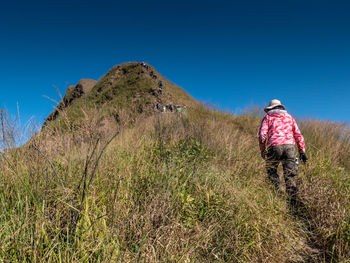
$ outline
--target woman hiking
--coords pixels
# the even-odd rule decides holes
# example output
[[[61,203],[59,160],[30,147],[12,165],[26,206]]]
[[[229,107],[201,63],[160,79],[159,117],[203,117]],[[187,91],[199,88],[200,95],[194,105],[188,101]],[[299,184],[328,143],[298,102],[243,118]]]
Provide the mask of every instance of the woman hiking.
[[[308,159],[305,153],[305,144],[304,139],[300,131],[294,118],[285,110],[285,107],[279,100],[275,99],[263,110],[267,113],[263,119],[258,133],[259,139],[259,144],[262,158],[266,160],[266,167],[269,178],[275,186],[278,189],[281,183],[277,170],[279,163],[282,162],[284,177],[286,185],[286,189],[291,205],[295,207],[297,190],[295,179],[298,173],[298,169],[296,160],[295,142],[297,144],[300,156],[300,160],[304,163],[306,163]]]

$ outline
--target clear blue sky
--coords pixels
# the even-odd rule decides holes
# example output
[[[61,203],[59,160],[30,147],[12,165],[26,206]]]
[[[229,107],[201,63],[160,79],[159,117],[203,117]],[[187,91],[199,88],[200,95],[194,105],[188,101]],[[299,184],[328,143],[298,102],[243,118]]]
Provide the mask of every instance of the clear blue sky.
[[[53,103],[42,95],[58,99],[54,85],[64,94],[67,86],[77,83],[81,78],[98,79],[114,65],[130,61],[145,61],[156,67],[159,72],[172,81],[182,87],[197,99],[235,111],[253,105],[264,105],[274,98],[280,99],[295,116],[344,121],[350,121],[350,2],[330,0],[238,1],[192,1],[188,0],[166,1],[143,0],[125,1],[34,1],[2,1],[0,11],[0,52],[1,106],[5,105],[13,112],[19,104],[22,119],[27,119],[31,116],[42,122],[52,110]]]

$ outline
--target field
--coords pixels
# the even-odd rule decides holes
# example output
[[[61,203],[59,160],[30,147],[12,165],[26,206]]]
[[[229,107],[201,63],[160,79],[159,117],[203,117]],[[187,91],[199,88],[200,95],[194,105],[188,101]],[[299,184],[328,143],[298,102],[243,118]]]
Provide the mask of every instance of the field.
[[[182,114],[156,114],[149,116],[141,115],[131,123],[125,120],[108,136],[98,132],[98,122],[92,117],[85,116],[84,125],[74,132],[56,130],[54,134],[41,132],[20,148],[16,146],[21,135],[15,122],[7,114],[2,114],[2,144],[3,148],[0,166],[0,262],[6,262],[350,262],[350,148],[348,129],[342,124],[312,120],[302,120],[298,121],[305,138],[309,162],[304,166],[300,165],[298,178],[299,194],[299,206],[291,209],[284,194],[276,191],[267,179],[263,160],[261,159],[256,135],[261,118],[249,113],[238,116],[203,107],[199,107]]]

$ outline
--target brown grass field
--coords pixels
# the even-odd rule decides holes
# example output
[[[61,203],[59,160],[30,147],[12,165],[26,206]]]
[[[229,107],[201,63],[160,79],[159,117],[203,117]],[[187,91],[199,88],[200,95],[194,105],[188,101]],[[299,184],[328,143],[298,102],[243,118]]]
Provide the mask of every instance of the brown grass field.
[[[302,120],[298,122],[305,138],[309,163],[299,166],[298,187],[299,206],[295,209],[290,208],[285,195],[276,191],[267,179],[264,163],[260,156],[256,133],[262,120],[250,113],[238,116],[203,107],[199,107],[182,114],[156,114],[149,116],[141,115],[130,123],[127,114],[121,114],[122,121],[107,135],[99,132],[98,123],[93,114],[85,116],[84,124],[73,132],[39,132],[24,146],[18,148],[21,128],[6,113],[2,115],[0,178],[0,262],[224,262],[350,262],[350,149],[348,128],[343,124],[312,120]]]

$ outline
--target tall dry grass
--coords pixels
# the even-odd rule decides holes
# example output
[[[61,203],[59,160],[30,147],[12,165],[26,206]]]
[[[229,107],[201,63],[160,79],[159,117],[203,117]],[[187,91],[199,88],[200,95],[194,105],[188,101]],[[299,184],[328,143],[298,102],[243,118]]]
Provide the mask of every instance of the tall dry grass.
[[[291,210],[284,194],[277,193],[267,180],[263,161],[259,154],[256,135],[260,120],[252,115],[235,116],[203,108],[192,109],[185,114],[161,114],[134,119],[131,126],[126,112],[118,125],[109,128],[110,134],[103,133],[100,120],[91,117],[99,114],[85,114],[85,124],[68,133],[58,129],[39,132],[26,146],[2,152],[0,175],[0,236],[2,240],[0,247],[0,260],[6,262],[28,261],[33,262],[337,262],[349,260],[349,219],[350,211],[348,174],[349,144],[343,131],[336,124],[312,121],[305,122],[301,126],[306,138],[310,160],[306,166],[300,167],[299,186],[300,208]],[[5,123],[2,128],[8,129]]]

